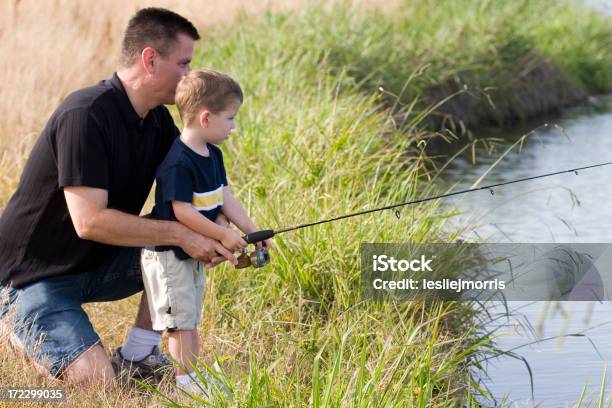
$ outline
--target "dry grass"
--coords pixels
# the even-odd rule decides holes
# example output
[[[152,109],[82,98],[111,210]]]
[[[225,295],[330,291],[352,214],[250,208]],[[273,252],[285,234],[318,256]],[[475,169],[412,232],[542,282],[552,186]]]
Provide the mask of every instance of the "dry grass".
[[[187,16],[205,32],[205,27],[215,24],[229,24],[241,12],[253,14],[260,13],[269,8],[285,8],[298,6],[302,1],[296,0],[289,2],[275,1],[263,2],[254,0],[243,2],[235,0],[198,2],[184,0],[172,1],[117,0],[91,1],[56,0],[52,1],[17,0],[13,1],[0,1],[0,53],[8,57],[0,60],[0,74],[3,82],[0,93],[0,164],[3,170],[0,176],[0,208],[4,207],[11,193],[15,190],[18,176],[34,140],[59,102],[70,92],[110,76],[118,60],[118,42],[128,19],[138,8],[151,5],[167,7]]]

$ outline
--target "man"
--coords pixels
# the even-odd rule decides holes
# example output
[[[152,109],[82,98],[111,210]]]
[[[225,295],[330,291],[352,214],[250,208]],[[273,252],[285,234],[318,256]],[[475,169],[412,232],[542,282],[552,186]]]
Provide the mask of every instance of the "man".
[[[164,104],[173,104],[176,85],[188,71],[198,33],[190,22],[178,14],[159,8],[142,9],[129,21],[122,43],[120,67],[111,79],[69,95],[52,115],[32,150],[16,191],[0,218],[0,281],[6,292],[2,310],[5,323],[10,315],[15,321],[11,341],[34,359],[38,368],[73,383],[97,381],[112,382],[114,377],[113,365],[120,368],[128,359],[144,373],[168,362],[158,348],[160,334],[152,331],[146,300],[142,296],[135,325],[122,349],[114,355],[112,364],[82,307],[83,303],[122,299],[143,290],[140,268],[140,247],[150,245],[169,245],[181,247],[189,256],[213,266],[226,259],[236,264],[236,258],[218,242],[204,237],[175,222],[147,219],[138,216],[152,186],[156,169],[179,132]]]

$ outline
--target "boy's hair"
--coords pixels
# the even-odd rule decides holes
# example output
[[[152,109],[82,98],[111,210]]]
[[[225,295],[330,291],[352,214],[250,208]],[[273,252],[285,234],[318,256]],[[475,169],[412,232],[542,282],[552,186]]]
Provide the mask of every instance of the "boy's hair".
[[[129,21],[122,42],[120,64],[123,67],[128,67],[132,65],[145,47],[153,47],[161,56],[165,57],[170,53],[170,49],[174,44],[177,39],[177,34],[184,34],[196,41],[200,39],[199,33],[190,21],[178,14],[166,9],[150,7],[139,10]]]
[[[217,114],[225,110],[232,101],[236,100],[243,103],[243,93],[239,84],[228,75],[213,70],[203,69],[197,69],[189,72],[179,83],[177,87],[175,101],[184,126],[188,126],[192,121],[201,109],[205,108],[211,112]]]

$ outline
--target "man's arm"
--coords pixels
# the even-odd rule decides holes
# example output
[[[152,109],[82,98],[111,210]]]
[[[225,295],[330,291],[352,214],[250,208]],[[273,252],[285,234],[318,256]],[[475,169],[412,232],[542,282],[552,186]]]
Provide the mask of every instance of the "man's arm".
[[[215,264],[220,262],[219,256],[226,259],[235,264],[237,259],[218,242],[196,233],[177,222],[146,219],[116,210],[107,208],[108,200],[108,190],[89,187],[64,187],[64,193],[69,211],[75,230],[80,238],[108,244],[123,246],[167,245],[180,247],[192,258]]]

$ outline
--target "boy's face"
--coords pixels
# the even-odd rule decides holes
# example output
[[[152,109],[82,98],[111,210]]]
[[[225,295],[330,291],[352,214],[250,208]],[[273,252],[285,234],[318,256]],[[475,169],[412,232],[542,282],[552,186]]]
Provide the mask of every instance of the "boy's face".
[[[239,100],[235,99],[227,105],[227,106],[223,111],[216,114],[211,112],[209,112],[205,126],[202,127],[208,143],[219,144],[228,138],[231,132],[235,127],[234,119],[238,112],[241,105]]]

